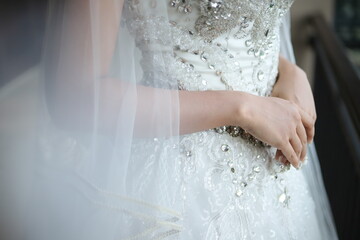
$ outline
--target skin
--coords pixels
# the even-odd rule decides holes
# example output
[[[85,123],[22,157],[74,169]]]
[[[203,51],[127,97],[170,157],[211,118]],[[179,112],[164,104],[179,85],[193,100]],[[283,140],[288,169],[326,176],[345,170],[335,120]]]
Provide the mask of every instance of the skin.
[[[231,125],[240,126],[254,136],[263,141],[278,149],[276,156],[278,160],[284,163],[290,162],[294,167],[298,168],[304,160],[306,153],[306,145],[313,140],[314,134],[314,126],[316,118],[316,112],[312,92],[306,75],[301,69],[280,56],[279,68],[280,76],[273,90],[272,96],[268,97],[261,97],[242,92],[213,91],[201,92],[180,92],[181,119],[180,123],[181,133],[189,133],[208,129],[214,127],[225,125]]]
[[[298,168],[306,155],[306,144],[312,141],[314,134],[314,127],[316,116],[314,102],[310,86],[305,73],[298,67],[280,56],[279,67],[280,76],[270,97],[261,97],[238,91],[177,91],[134,85],[119,80],[106,77],[115,47],[118,25],[120,17],[122,1],[117,2],[114,7],[114,1],[104,0],[98,10],[98,20],[100,26],[107,26],[98,30],[98,34],[91,33],[89,9],[93,7],[85,0],[69,1],[67,16],[69,21],[64,23],[62,31],[64,35],[62,46],[69,43],[70,51],[66,52],[62,51],[58,66],[58,72],[64,74],[54,77],[52,101],[54,109],[60,108],[71,118],[54,113],[54,118],[61,124],[67,124],[69,128],[93,129],[93,108],[90,104],[93,100],[93,79],[100,78],[99,85],[99,97],[98,105],[100,109],[98,123],[99,131],[113,133],[118,126],[119,117],[118,111],[122,106],[123,98],[129,88],[136,87],[137,97],[133,102],[128,102],[129,109],[137,109],[135,116],[134,136],[153,136],[157,134],[151,127],[150,118],[161,124],[161,116],[154,116],[152,109],[153,105],[153,95],[158,98],[171,99],[180,105],[180,134],[192,133],[226,125],[240,126],[258,139],[278,149],[276,157],[279,161],[291,163],[294,167]],[[92,36],[101,55],[92,52],[91,44],[84,44],[86,36]],[[169,102],[156,101],[156,106],[160,109],[168,109]],[[95,55],[101,65],[94,71],[92,60]],[[71,73],[76,73],[80,69],[86,69],[82,78]],[[66,92],[66,98],[64,98],[62,92]]]
[[[281,56],[279,58],[279,78],[274,87],[271,97],[261,97],[241,92],[216,92],[218,91],[204,93],[184,92],[180,92],[181,116],[181,133],[188,133],[207,129],[214,127],[225,125],[231,125],[240,126],[259,139],[277,148],[276,159],[284,163],[291,163],[295,168],[299,168],[306,156],[307,144],[313,141],[315,129],[316,113],[313,95],[308,79],[304,71]]]
[[[317,117],[316,112],[314,100],[311,88],[305,72],[300,68],[296,65],[288,61],[284,58],[280,56],[279,67],[280,76],[278,81],[275,85],[272,94],[272,96],[281,98],[289,101],[295,104],[301,113],[303,125],[305,129],[306,133],[306,140],[303,134],[301,139],[302,144],[302,148],[296,147],[299,153],[301,148],[300,159],[304,159],[306,155],[306,144],[312,142],[314,137],[315,131],[315,122]],[[281,160],[282,162],[286,162],[286,160],[281,152],[277,152],[277,158]]]
[[[306,144],[312,141],[314,134],[314,127],[316,116],[314,102],[309,82],[304,72],[297,66],[280,57],[280,62],[279,67],[280,73],[280,77],[274,87],[272,96],[268,97],[261,97],[243,92],[235,91],[206,91],[202,92],[192,91],[179,91],[178,94],[168,90],[156,89],[147,87],[137,86],[140,98],[138,99],[137,108],[142,110],[136,113],[137,125],[136,129],[141,129],[141,134],[150,136],[153,134],[148,124],[144,123],[143,119],[148,119],[151,114],[151,94],[174,94],[173,97],[178,98],[180,106],[180,134],[187,134],[210,129],[215,127],[227,125],[239,126],[241,127],[259,139],[278,149],[276,158],[280,161],[291,163],[294,167],[298,168],[306,155]],[[118,96],[117,91],[120,91],[121,85],[118,90],[114,90],[114,83],[108,91],[115,91],[113,95]],[[165,109],[168,103],[164,103]],[[120,99],[114,102],[121,102]]]

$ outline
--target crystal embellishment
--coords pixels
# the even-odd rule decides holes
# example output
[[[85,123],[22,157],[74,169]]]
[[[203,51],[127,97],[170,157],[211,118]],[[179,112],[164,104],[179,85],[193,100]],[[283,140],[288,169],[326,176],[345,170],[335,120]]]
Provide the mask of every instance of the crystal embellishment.
[[[284,207],[288,207],[290,201],[290,197],[287,193],[287,189],[285,187],[283,194],[282,192],[279,196],[279,201],[282,205],[283,204]]]
[[[200,15],[195,24],[195,28],[199,34],[207,40],[211,41],[226,32],[237,27],[237,31],[234,36],[237,38],[251,37],[251,41],[247,41],[247,46],[254,44],[255,49],[259,49],[271,43],[275,24],[278,20],[280,16],[284,15],[293,3],[293,0],[209,0],[198,0],[200,3]],[[250,27],[252,23],[252,29]]]
[[[239,189],[239,190],[236,191],[236,196],[239,197],[243,194],[243,191]]]
[[[264,72],[260,70],[257,75],[258,80],[262,81],[264,78]]]
[[[226,133],[233,137],[240,137],[249,142],[255,146],[269,147],[269,145],[259,140],[247,132],[243,129],[239,127],[235,126],[221,126],[223,127],[214,128],[213,130],[218,133],[222,134]]]
[[[228,145],[227,144],[223,144],[221,147],[221,150],[224,152],[228,152],[230,149]]]
[[[171,0],[170,2],[170,6],[176,8],[180,12],[186,13],[187,14],[192,12],[192,5],[190,4],[191,0]]]

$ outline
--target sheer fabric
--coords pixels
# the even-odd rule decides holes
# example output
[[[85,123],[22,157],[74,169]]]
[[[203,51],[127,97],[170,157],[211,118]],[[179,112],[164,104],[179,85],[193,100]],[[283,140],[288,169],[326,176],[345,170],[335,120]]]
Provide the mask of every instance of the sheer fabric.
[[[263,236],[296,237],[289,233],[294,226],[282,231],[257,227],[258,232],[253,235],[246,229],[249,219],[242,219],[242,225],[228,224],[229,218],[225,218],[220,227],[213,224],[205,225],[195,219],[202,215],[196,211],[202,207],[188,204],[192,197],[187,188],[192,180],[193,166],[189,160],[195,152],[201,155],[187,140],[200,139],[203,133],[183,137],[179,133],[179,90],[215,90],[221,85],[212,85],[210,80],[205,82],[186,67],[191,67],[188,62],[174,62],[174,56],[187,58],[186,53],[180,53],[182,48],[196,48],[211,49],[206,43],[186,42],[173,27],[174,20],[180,20],[171,12],[168,1],[160,1],[82,0],[60,1],[52,0],[49,5],[48,23],[42,63],[39,67],[28,72],[0,90],[1,174],[4,180],[0,189],[2,198],[1,207],[5,212],[1,220],[7,219],[7,235],[16,234],[15,238],[36,239],[200,239],[232,238],[238,236],[247,239]],[[316,155],[311,147],[309,163],[315,161],[315,165],[309,164],[306,177],[315,206],[320,231],[325,239],[336,239],[329,208],[319,173]],[[281,34],[281,49],[284,56],[293,59],[288,23],[285,19]],[[270,83],[262,85],[265,89],[260,91],[251,84],[245,90],[256,94],[269,94],[277,72],[275,63],[265,78],[271,79]],[[227,235],[218,235],[218,229],[225,226],[231,232]],[[241,87],[230,81],[222,90]],[[220,139],[215,132],[209,131],[210,139]],[[244,151],[256,152],[257,147],[245,148]],[[221,145],[223,153],[232,143]],[[277,209],[270,209],[268,215],[270,219]],[[264,78],[258,69],[256,78]],[[191,22],[191,18],[184,18],[182,23]],[[202,190],[202,179],[197,186]],[[240,140],[239,146],[244,146],[244,141]],[[270,156],[272,150],[263,154]],[[232,79],[230,74],[224,78]],[[219,216],[208,216],[215,219]],[[201,159],[206,160],[205,154]]]

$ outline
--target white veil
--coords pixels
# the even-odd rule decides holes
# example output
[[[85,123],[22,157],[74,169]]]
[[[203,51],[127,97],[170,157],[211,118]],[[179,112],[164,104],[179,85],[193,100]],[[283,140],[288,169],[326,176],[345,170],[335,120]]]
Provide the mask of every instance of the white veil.
[[[1,200],[1,210],[7,210],[7,214],[1,214],[1,220],[7,221],[5,236],[14,235],[18,239],[75,239],[147,239],[176,234],[181,228],[181,203],[179,195],[182,181],[177,174],[178,163],[179,109],[177,80],[164,68],[167,57],[172,56],[171,33],[163,32],[160,40],[149,34],[158,34],[156,24],[140,21],[137,11],[144,7],[141,16],[153,15],[168,22],[166,1],[158,2],[156,8],[151,7],[155,1],[89,0],[51,0],[49,4],[48,18],[43,56],[40,68],[16,80],[1,90],[1,145],[4,149],[1,153],[1,172],[7,187],[1,187]],[[158,40],[165,48],[157,50]],[[163,153],[166,147],[166,158],[158,155]],[[167,138],[167,145],[162,143]],[[130,8],[139,5],[135,10]],[[22,199],[17,202],[11,199]]]
[[[180,193],[184,190],[182,185],[179,140],[179,119],[178,84],[176,76],[166,68],[166,62],[174,55],[172,33],[143,18],[147,16],[156,17],[159,21],[170,23],[166,8],[169,1],[113,0],[89,0],[50,0],[49,11],[43,59],[39,68],[32,69],[0,90],[0,236],[17,239],[158,239],[176,237],[182,228],[182,217],[183,200]],[[310,173],[307,178],[319,210],[319,216],[325,234],[336,237],[318,166],[309,164],[306,171]],[[288,28],[281,32],[286,42],[284,55],[293,60]],[[310,162],[318,163],[315,153],[310,148]]]
[[[316,214],[318,221],[321,234],[323,237],[323,239],[338,239],[334,222],[330,206],[325,188],[322,177],[319,160],[317,156],[316,149],[314,143],[308,144],[308,153],[307,155],[308,159],[302,170],[306,178],[310,193],[313,198],[315,204]],[[281,54],[291,62],[295,63],[295,57],[292,44],[291,37],[291,24],[290,13],[284,17],[281,30],[281,41],[280,50]]]

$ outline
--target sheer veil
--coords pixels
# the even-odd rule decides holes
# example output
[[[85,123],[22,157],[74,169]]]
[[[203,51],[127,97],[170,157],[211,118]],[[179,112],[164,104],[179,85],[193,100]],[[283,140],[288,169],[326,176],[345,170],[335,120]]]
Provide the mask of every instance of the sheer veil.
[[[158,1],[155,9],[155,1],[132,1],[145,9],[140,14],[131,8],[130,1],[113,0],[77,0],[50,0],[49,5],[45,44],[42,61],[38,69],[23,76],[1,90],[1,135],[9,137],[1,140],[2,146],[11,146],[0,153],[6,185],[0,189],[9,198],[2,201],[1,209],[7,209],[7,215],[1,214],[2,221],[14,217],[13,224],[8,224],[9,234],[16,234],[14,226],[20,226],[27,239],[148,239],[176,233],[181,230],[181,217],[182,202],[179,196],[182,180],[178,173],[179,164],[178,157],[179,116],[178,87],[176,79],[166,70],[166,58],[173,54],[170,44],[172,40],[170,32],[159,33],[157,27],[149,22],[143,22],[138,18],[153,15],[168,23],[166,1]],[[161,34],[162,39],[156,39],[152,34]],[[10,199],[23,199],[17,203]],[[157,48],[160,40],[163,48]],[[164,153],[166,147],[166,157],[159,155]],[[24,131],[30,132],[27,137]]]
[[[0,90],[0,235],[17,239],[160,239],[180,233],[183,225],[183,209],[185,201],[180,193],[185,190],[181,172],[185,167],[180,159],[183,150],[179,146],[179,126],[178,77],[167,69],[166,63],[173,55],[174,38],[167,27],[161,28],[146,20],[146,16],[156,17],[160,22],[172,24],[167,14],[168,1],[114,0],[51,0],[49,4],[47,28],[42,61],[39,66],[25,73]],[[311,144],[308,164],[305,169],[310,188],[319,210],[318,214],[325,239],[336,239],[330,210],[322,182],[315,148]],[[290,59],[294,59],[286,20],[282,32],[282,53]],[[135,10],[133,4],[139,5]]]
[[[327,195],[323,181],[319,161],[314,143],[308,144],[308,159],[303,169],[309,188],[315,204],[317,218],[318,218],[319,225],[323,239],[338,239],[334,222],[330,206],[328,200]],[[280,34],[281,34],[281,54],[286,58],[295,64],[295,58],[291,38],[291,22],[290,13],[284,17]]]

